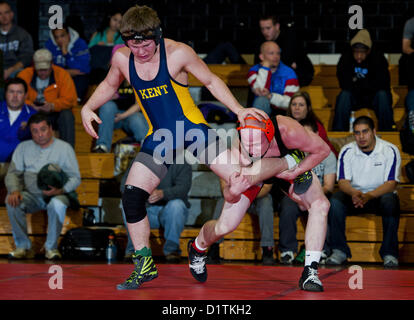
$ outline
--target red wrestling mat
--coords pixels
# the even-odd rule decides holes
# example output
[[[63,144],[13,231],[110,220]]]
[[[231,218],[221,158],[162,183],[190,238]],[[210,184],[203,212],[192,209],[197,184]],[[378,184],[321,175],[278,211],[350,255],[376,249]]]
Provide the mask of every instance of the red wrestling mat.
[[[378,300],[382,299],[391,300],[408,300],[414,298],[414,270],[363,270],[363,289],[350,290],[348,283],[350,278],[353,274],[348,273],[348,269],[320,269],[320,276],[326,291],[322,293],[312,293],[299,290],[298,281],[302,271],[302,267],[273,267],[230,265],[208,265],[209,279],[204,285],[197,282],[190,275],[187,264],[170,265],[166,264],[158,264],[159,278],[144,284],[140,289],[131,291],[117,291],[115,285],[125,280],[132,270],[132,266],[125,264],[106,265],[102,264],[87,265],[83,264],[75,265],[61,264],[63,274],[62,281],[63,289],[50,289],[49,282],[58,284],[50,278],[57,274],[48,272],[51,265],[45,264],[7,264],[0,264],[0,300],[119,300],[253,300]]]

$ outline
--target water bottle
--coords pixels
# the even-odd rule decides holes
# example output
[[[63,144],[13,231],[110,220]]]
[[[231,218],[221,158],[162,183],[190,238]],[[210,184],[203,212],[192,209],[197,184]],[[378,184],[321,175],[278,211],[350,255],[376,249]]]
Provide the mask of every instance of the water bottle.
[[[349,132],[353,132],[353,123],[355,120],[355,111],[352,111],[351,114],[349,121]]]
[[[112,263],[112,262],[116,261],[117,253],[117,248],[114,241],[114,235],[109,235],[109,238],[108,245],[106,249],[106,256],[108,264]]]
[[[414,133],[414,110],[411,110],[409,113],[408,117],[409,121],[409,126],[412,133]]]

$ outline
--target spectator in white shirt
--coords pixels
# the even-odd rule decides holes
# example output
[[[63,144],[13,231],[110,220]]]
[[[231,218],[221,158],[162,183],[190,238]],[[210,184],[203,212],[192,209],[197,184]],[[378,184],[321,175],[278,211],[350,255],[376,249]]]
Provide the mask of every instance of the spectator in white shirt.
[[[350,249],[346,242],[345,227],[346,216],[350,214],[375,213],[382,216],[383,230],[383,241],[379,252],[384,262],[385,267],[398,267],[398,240],[397,233],[399,224],[400,208],[399,200],[396,190],[399,179],[401,160],[398,148],[394,145],[377,137],[373,120],[365,115],[356,119],[353,125],[355,141],[346,145],[341,149],[338,160],[337,173],[337,178],[340,191],[334,193],[330,200],[331,204],[328,220],[329,231],[328,243],[333,253],[326,259],[326,264],[337,265],[344,263],[351,255]]]

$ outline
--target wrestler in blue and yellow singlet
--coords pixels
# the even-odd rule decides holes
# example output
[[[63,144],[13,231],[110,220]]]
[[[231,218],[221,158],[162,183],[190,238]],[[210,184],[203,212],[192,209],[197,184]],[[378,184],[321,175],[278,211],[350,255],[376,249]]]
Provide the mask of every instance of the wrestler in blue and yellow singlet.
[[[208,131],[209,127],[201,112],[194,102],[191,96],[187,85],[180,84],[171,77],[168,70],[164,39],[160,39],[160,61],[158,73],[154,79],[150,81],[146,81],[139,78],[135,68],[133,53],[130,54],[129,63],[129,73],[131,85],[134,89],[137,101],[149,125],[149,130],[140,151],[154,157],[154,149],[163,141],[154,141],[154,133],[159,129],[166,129],[170,130],[174,139],[173,145],[168,147],[172,150],[185,149],[194,142],[192,141],[176,141],[176,125],[177,121],[182,121],[184,126],[184,134],[191,129],[200,129],[204,134],[206,140],[202,142],[205,149],[208,145]]]

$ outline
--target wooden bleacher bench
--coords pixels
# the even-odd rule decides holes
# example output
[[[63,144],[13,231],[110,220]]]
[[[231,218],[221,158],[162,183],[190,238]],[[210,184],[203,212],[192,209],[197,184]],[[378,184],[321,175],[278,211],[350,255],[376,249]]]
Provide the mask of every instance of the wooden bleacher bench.
[[[346,222],[346,232],[348,243],[351,249],[352,257],[349,261],[354,262],[382,262],[379,251],[382,241],[383,234],[381,217],[370,214],[355,216],[348,216]],[[246,214],[239,226],[235,231],[225,236],[223,241],[220,245],[220,257],[226,260],[261,260],[260,233],[258,219],[256,215]],[[404,203],[402,203],[403,212],[401,215],[398,233],[400,255],[399,259],[401,263],[414,263],[414,213],[405,213]],[[151,229],[151,233],[150,240],[152,251],[155,256],[163,256],[162,249],[165,241],[161,230],[157,229]],[[187,257],[187,244],[189,240],[195,238],[199,232],[199,228],[190,227],[186,227],[183,231],[180,238],[180,247],[183,257]],[[305,231],[300,221],[298,219],[297,228],[297,238],[300,245],[304,243],[305,235]],[[279,217],[275,213],[274,224],[274,236],[276,247],[279,239]],[[114,228],[118,238],[126,238],[126,231],[124,227]]]
[[[68,209],[64,222],[61,235],[64,235],[68,229],[82,226],[83,218],[84,208],[90,206],[98,206],[99,194],[99,179],[112,178],[114,170],[114,154],[104,154],[82,153],[77,155],[79,167],[82,179],[80,184],[76,191],[81,207],[79,210],[74,210]],[[38,213],[26,215],[29,236],[33,244],[33,248],[36,253],[40,251],[45,241],[47,232],[47,213],[44,211]],[[14,249],[14,244],[11,227],[7,213],[6,207],[0,207],[0,254],[7,254]]]

